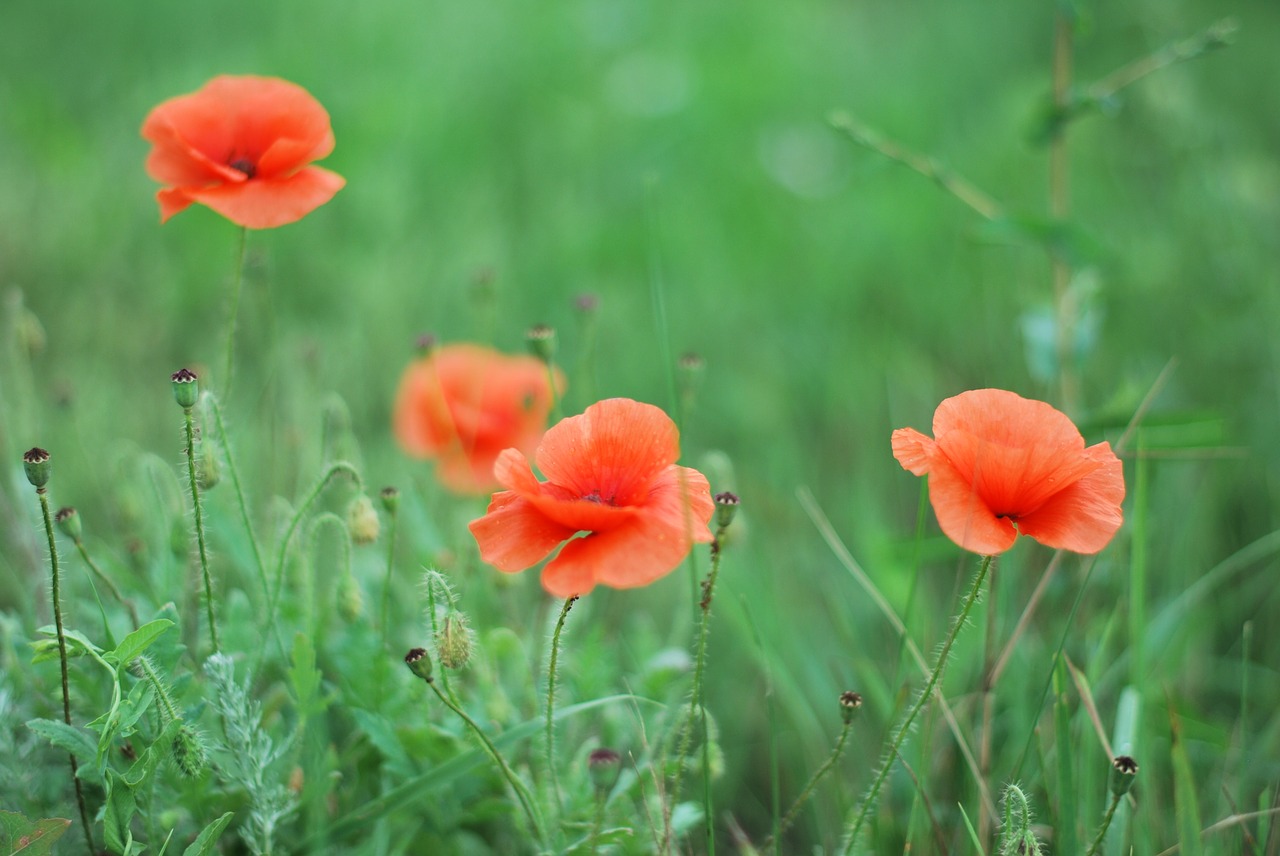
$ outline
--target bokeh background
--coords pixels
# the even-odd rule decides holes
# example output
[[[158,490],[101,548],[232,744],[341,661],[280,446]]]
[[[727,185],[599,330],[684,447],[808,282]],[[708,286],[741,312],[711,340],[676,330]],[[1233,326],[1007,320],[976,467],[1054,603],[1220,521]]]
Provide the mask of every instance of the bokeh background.
[[[405,537],[422,565],[453,552],[464,588],[483,576],[454,522],[435,517],[429,466],[403,457],[388,430],[394,386],[421,333],[521,350],[527,327],[548,322],[559,330],[572,412],[598,397],[621,395],[671,406],[670,364],[691,351],[706,365],[684,417],[685,459],[744,497],[744,525],[725,564],[710,675],[728,766],[717,795],[752,833],[761,831],[768,797],[767,692],[790,789],[827,753],[840,690],[862,688],[874,712],[848,775],[863,782],[904,680],[894,636],[823,542],[795,498],[807,486],[860,561],[908,620],[923,648],[937,642],[972,565],[927,522],[916,539],[920,486],[890,458],[889,431],[908,424],[926,430],[937,400],[965,389],[994,385],[1055,402],[1050,261],[1030,230],[988,223],[928,180],[849,140],[826,121],[835,108],[958,172],[1030,223],[1047,218],[1048,151],[1038,140],[1049,95],[1055,4],[993,4],[615,0],[489,4],[438,2],[13,3],[0,10],[0,288],[5,296],[0,438],[7,473],[0,539],[0,607],[30,613],[40,567],[21,492],[20,451],[38,443],[56,452],[59,494],[99,520],[118,521],[115,461],[126,447],[176,459],[178,424],[166,377],[180,366],[220,366],[237,228],[197,206],[161,227],[137,129],[150,107],[224,72],[277,75],[305,86],[330,110],[338,146],[324,164],[349,180],[336,199],[294,226],[250,234],[231,417],[256,503],[295,494],[315,477],[313,442],[333,394],[345,401],[369,481],[407,488],[419,524]],[[1239,25],[1233,45],[1156,72],[1069,128],[1073,241],[1083,326],[1075,416],[1090,440],[1116,439],[1164,368],[1172,366],[1146,414],[1148,610],[1157,615],[1217,564],[1277,529],[1280,289],[1280,7],[1271,2],[1079,3],[1074,75],[1082,86],[1230,14]],[[1233,735],[1242,667],[1274,709],[1280,668],[1275,548],[1266,548],[1187,607],[1143,675],[1157,742],[1167,697],[1193,724],[1193,761],[1220,778]],[[1100,560],[1067,648],[1089,667],[1104,712],[1131,676],[1115,655],[1125,631],[1105,621],[1128,596],[1131,527]],[[683,573],[643,593],[602,593],[595,609],[617,621],[581,626],[578,645],[607,638],[628,658],[639,630],[678,642],[688,581]],[[1082,577],[1072,560],[1024,653],[1030,708]],[[1011,624],[1049,556],[1029,543],[1008,556],[998,604]],[[806,821],[815,840],[829,840],[847,803],[827,795]],[[600,300],[592,352],[574,300],[585,293]],[[1257,754],[1278,758],[1276,725],[1256,722]],[[1242,661],[1241,628],[1252,621],[1251,653]]]

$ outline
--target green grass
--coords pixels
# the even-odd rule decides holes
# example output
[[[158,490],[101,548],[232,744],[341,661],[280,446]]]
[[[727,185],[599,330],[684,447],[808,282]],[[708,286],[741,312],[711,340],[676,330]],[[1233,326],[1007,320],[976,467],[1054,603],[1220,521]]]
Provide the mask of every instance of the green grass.
[[[736,853],[736,828],[758,846],[831,751],[840,733],[839,693],[857,689],[867,701],[841,759],[784,838],[780,852],[836,851],[896,725],[925,680],[899,635],[825,541],[796,495],[807,489],[928,661],[977,566],[940,534],[914,480],[889,455],[892,428],[926,428],[936,402],[960,390],[993,385],[1064,405],[1043,339],[1025,338],[1027,319],[1053,310],[1050,263],[1036,236],[1048,211],[1048,149],[1030,140],[1051,88],[1053,7],[744,2],[732,6],[591,0],[549,5],[229,3],[9,5],[0,32],[0,526],[0,808],[36,818],[76,817],[65,754],[24,724],[62,717],[57,664],[30,661],[50,614],[43,524],[19,457],[34,444],[53,452],[52,504],[79,508],[86,551],[141,612],[177,622],[148,649],[187,718],[220,740],[224,729],[211,698],[182,430],[167,376],[182,366],[221,371],[239,230],[198,206],[160,227],[137,128],[150,107],[219,73],[274,73],[305,85],[331,112],[338,146],[325,164],[349,180],[335,200],[291,227],[249,234],[232,392],[221,404],[226,436],[200,407],[197,427],[234,464],[244,508],[230,477],[202,495],[222,645],[250,685],[261,733],[283,750],[262,788],[286,787],[298,802],[276,838],[288,852],[498,853],[528,850],[519,803],[462,725],[397,662],[407,648],[430,643],[422,568],[442,569],[476,632],[477,659],[449,685],[522,774],[542,788],[542,691],[555,609],[531,572],[512,579],[481,564],[465,525],[485,503],[452,499],[390,437],[390,400],[420,332],[518,351],[531,324],[556,326],[569,386],[562,410],[576,414],[598,397],[629,396],[674,410],[670,358],[693,350],[707,365],[683,427],[684,461],[743,498],[718,579],[706,675],[716,850]],[[1280,300],[1280,116],[1265,99],[1280,86],[1280,11],[1268,4],[1080,4],[1074,75],[1084,85],[1234,13],[1240,26],[1233,45],[1157,72],[1121,92],[1114,110],[1069,125],[1072,261],[1097,284],[1080,292],[1095,327],[1077,367],[1082,391],[1072,414],[1090,442],[1119,439],[1142,407],[1126,449],[1126,528],[1097,559],[1064,558],[996,683],[986,726],[981,690],[988,622],[1001,651],[1052,555],[1026,539],[996,563],[997,589],[959,636],[942,688],[966,741],[978,752],[990,728],[985,788],[994,801],[1015,780],[1029,797],[1047,853],[1069,840],[1087,848],[1108,805],[1105,736],[1141,763],[1133,799],[1120,804],[1104,852],[1195,851],[1191,828],[1273,807],[1280,781],[1276,478]],[[596,591],[575,606],[561,641],[556,751],[567,818],[557,849],[587,837],[596,806],[584,758],[598,744],[633,754],[605,814],[616,852],[649,852],[662,815],[646,765],[663,755],[689,688],[697,612],[685,569],[643,591]],[[901,757],[885,782],[871,835],[876,852],[935,849],[929,804],[951,853],[973,852],[966,823],[996,853],[982,794],[935,702],[924,709]],[[131,830],[173,853],[230,810],[222,852],[245,852],[251,790],[211,770],[191,781],[160,763]],[[285,528],[328,466],[350,460],[372,498],[386,484],[401,490],[386,649],[379,624],[388,544],[351,548],[350,572],[365,603],[353,619],[338,604],[343,517],[355,488],[341,477],[323,489],[284,553]],[[934,184],[830,128],[829,111],[842,109],[901,146],[932,156],[1032,224],[989,223]],[[109,640],[82,555],[59,537],[67,625],[106,651],[131,631],[128,612],[99,585]],[[72,719],[79,730],[110,707],[115,678],[83,656],[71,662]],[[1264,852],[1276,819],[1254,818],[1210,834],[1202,852]],[[107,748],[110,776],[85,782],[91,813],[105,804],[106,780],[131,768],[118,739]],[[594,352],[587,366],[574,296],[600,296]],[[310,639],[321,688],[304,707],[295,633]],[[681,853],[705,851],[702,818],[679,809]],[[278,626],[269,634],[261,569],[284,580]],[[695,745],[681,799],[702,805],[701,747]],[[134,751],[164,736],[153,706],[140,716]],[[1100,722],[1096,729],[1058,649],[1088,685]],[[55,852],[84,852],[73,825]]]

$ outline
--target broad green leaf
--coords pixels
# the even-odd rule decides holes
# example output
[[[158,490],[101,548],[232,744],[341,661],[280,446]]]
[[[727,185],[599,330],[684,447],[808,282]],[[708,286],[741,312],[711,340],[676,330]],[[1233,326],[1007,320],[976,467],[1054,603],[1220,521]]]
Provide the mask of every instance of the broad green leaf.
[[[56,746],[65,749],[81,761],[90,764],[95,762],[97,748],[88,736],[82,731],[60,721],[45,719],[33,719],[26,723],[27,727]]]
[[[115,650],[107,654],[107,658],[112,659],[121,666],[127,667],[140,654],[144,651],[175,623],[167,619],[159,619],[149,622],[126,636]]]
[[[54,845],[70,827],[72,821],[68,819],[52,818],[33,821],[19,813],[0,810],[0,849],[12,856],[46,856],[51,853]]]
[[[130,823],[136,811],[136,802],[132,787],[121,777],[113,771],[108,770],[106,777],[107,791],[103,822],[107,847],[115,853],[129,853],[132,842]]]
[[[207,856],[215,851],[215,846],[217,841],[234,815],[232,812],[227,812],[211,823],[198,835],[196,839],[184,852],[183,856]]]

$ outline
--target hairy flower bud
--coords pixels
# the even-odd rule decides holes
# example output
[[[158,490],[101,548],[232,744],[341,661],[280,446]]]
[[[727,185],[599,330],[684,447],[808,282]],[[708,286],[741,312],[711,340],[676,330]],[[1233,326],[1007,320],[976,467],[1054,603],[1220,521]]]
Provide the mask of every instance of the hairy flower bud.
[[[199,396],[199,387],[197,375],[184,367],[173,374],[171,378],[175,400],[184,409],[189,409],[195,405]]]
[[[839,700],[842,718],[846,724],[851,723],[862,707],[863,701],[862,696],[858,693],[850,691],[846,691],[841,694]]]
[[[380,522],[372,502],[368,496],[362,493],[353,500],[348,508],[347,515],[348,529],[353,543],[357,545],[372,543],[377,539],[380,531]]]
[[[184,723],[179,729],[174,739],[171,749],[174,762],[183,775],[189,778],[196,778],[203,772],[207,764],[207,751],[204,744],[203,737],[196,728]]]
[[[464,668],[470,659],[472,651],[473,634],[468,625],[466,615],[458,611],[453,611],[444,617],[436,641],[436,646],[441,665],[455,671]]]
[[[618,752],[609,748],[597,748],[588,755],[588,772],[593,786],[599,796],[603,797],[610,793],[620,777],[622,757]]]
[[[429,683],[433,681],[433,668],[431,659],[425,648],[413,648],[404,656],[404,662],[413,674]]]
[[[63,535],[75,542],[79,542],[82,536],[82,526],[80,518],[75,508],[71,507],[64,507],[57,511],[54,518],[56,524]]]
[[[364,602],[363,594],[353,574],[346,573],[340,581],[337,593],[337,608],[340,616],[348,623],[356,621],[363,614]]]
[[[1114,759],[1109,784],[1112,794],[1118,797],[1128,792],[1132,786],[1138,771],[1138,764],[1131,756],[1120,755]]]

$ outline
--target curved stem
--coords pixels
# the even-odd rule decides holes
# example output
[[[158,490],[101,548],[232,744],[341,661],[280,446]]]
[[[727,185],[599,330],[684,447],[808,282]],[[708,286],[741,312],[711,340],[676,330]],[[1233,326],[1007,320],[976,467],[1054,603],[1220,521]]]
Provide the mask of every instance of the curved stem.
[[[852,729],[852,722],[845,722],[837,742],[830,756],[819,769],[815,772],[779,824],[775,832],[760,848],[761,852],[770,850],[791,825],[794,821],[800,810],[811,796],[820,782],[835,765],[843,753],[849,735]]]
[[[1120,794],[1114,794],[1111,803],[1096,837],[1089,850],[1086,856],[1095,856],[1105,837],[1122,797]]]
[[[97,578],[105,585],[116,600],[125,606],[130,615],[134,629],[140,628],[141,624],[136,605],[130,600],[124,597],[119,589],[111,578],[107,576],[90,556],[81,538],[75,538],[74,543],[83,560]]]
[[[931,696],[942,675],[952,647],[972,608],[976,602],[982,586],[993,560],[993,556],[983,556],[978,574],[963,603],[960,613],[952,625],[924,689],[918,696],[907,716],[896,730],[885,760],[849,831],[843,853],[848,854],[852,851],[869,813],[876,802],[880,788],[892,768],[892,764],[905,740],[913,722]]]
[[[560,637],[568,614],[579,596],[575,595],[565,599],[559,614],[552,638],[549,660],[546,704],[545,709],[545,750],[549,784],[557,810],[563,812],[554,751],[554,712],[558,657]]]
[[[206,604],[206,614],[213,653],[219,653],[220,647],[214,612],[214,604],[203,523],[196,470],[194,448],[194,433],[192,408],[183,408],[189,481],[194,513],[194,517]]]
[[[480,741],[484,748],[513,789],[524,810],[535,835],[540,842],[545,843],[545,836],[527,788],[510,767],[497,748],[480,727],[467,713],[438,687],[433,679],[427,677],[426,682],[440,699],[451,711],[462,719]]]
[[[226,346],[225,373],[223,384],[223,394],[229,396],[231,385],[233,366],[234,342],[237,323],[238,307],[243,281],[243,272],[247,239],[247,227],[242,226],[240,230],[234,277]]]
[[[51,594],[59,653],[64,722],[68,727],[72,726],[69,696],[68,663],[63,622],[60,601],[60,583],[59,562],[47,495],[45,489],[37,488],[46,532],[50,557],[52,583]],[[74,754],[69,753],[70,765],[79,812],[84,832],[91,854],[96,853],[83,791],[78,774],[78,765]]]
[[[167,716],[169,721],[182,720],[182,716],[177,711],[164,685],[159,676],[155,671],[148,657],[144,655],[136,658],[138,664],[145,677],[151,684]]]

